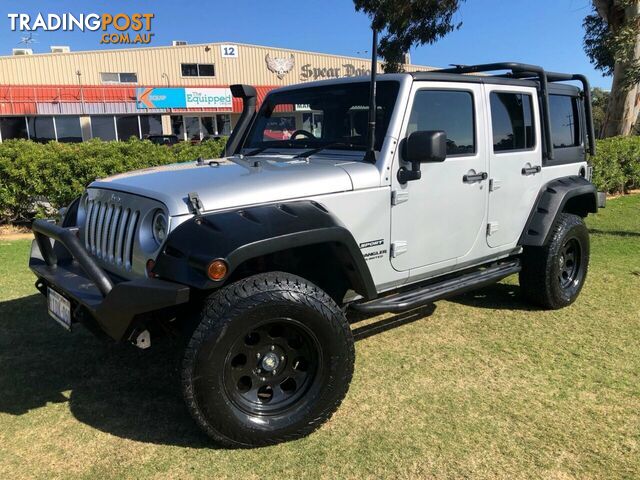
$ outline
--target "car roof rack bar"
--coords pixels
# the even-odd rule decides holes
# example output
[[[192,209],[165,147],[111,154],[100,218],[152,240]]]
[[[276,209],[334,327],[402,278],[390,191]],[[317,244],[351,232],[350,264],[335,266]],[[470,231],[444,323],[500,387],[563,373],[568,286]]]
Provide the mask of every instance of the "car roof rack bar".
[[[437,70],[435,72],[442,73],[465,74],[500,71],[505,70],[511,71],[513,75],[525,73],[529,76],[536,76],[539,80],[542,97],[542,109],[544,140],[545,150],[543,156],[545,160],[551,161],[554,159],[553,144],[551,135],[549,102],[547,73],[542,67],[538,66],[513,62],[496,63],[462,66],[456,66],[452,68]]]
[[[569,74],[554,72],[546,72],[548,82],[555,82],[576,81],[581,82],[583,90],[586,124],[589,147],[589,154],[593,156],[596,150],[595,143],[595,131],[592,112],[592,97],[590,84],[586,76],[579,74]],[[531,72],[515,72],[508,75],[510,78],[527,79],[535,77],[537,73]]]

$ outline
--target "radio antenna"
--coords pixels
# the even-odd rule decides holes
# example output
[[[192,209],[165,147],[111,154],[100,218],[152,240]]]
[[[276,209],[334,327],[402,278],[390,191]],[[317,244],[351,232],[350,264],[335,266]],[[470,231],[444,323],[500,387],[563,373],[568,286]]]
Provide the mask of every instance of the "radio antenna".
[[[369,100],[369,116],[367,136],[367,149],[364,160],[371,163],[376,163],[375,146],[376,113],[376,90],[377,68],[378,34],[377,28],[372,24],[373,35],[371,63],[370,95]]]

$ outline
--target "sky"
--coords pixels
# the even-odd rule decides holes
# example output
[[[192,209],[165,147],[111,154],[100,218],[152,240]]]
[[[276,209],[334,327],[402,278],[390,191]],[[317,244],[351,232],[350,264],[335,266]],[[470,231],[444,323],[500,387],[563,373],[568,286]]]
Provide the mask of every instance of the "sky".
[[[2,0],[0,7],[0,55],[11,54],[11,49],[17,47],[24,33],[11,31],[8,13],[27,13],[34,16],[40,13],[154,13],[152,46],[170,45],[172,40],[185,40],[191,43],[225,42],[246,43],[343,55],[368,57],[370,48],[370,23],[366,15],[356,12],[351,0],[264,1],[254,0],[213,1],[201,0],[196,2],[167,0],[58,0],[54,2],[39,0]],[[462,22],[462,27],[435,44],[415,47],[410,53],[413,64],[436,66],[512,61],[541,65],[551,71],[586,74],[594,86],[610,89],[611,81],[591,66],[582,48],[582,19],[591,12],[591,0],[465,0],[455,17],[455,22]],[[28,46],[36,52],[47,52],[50,45],[69,45],[73,51],[120,47],[99,44],[99,32],[54,32],[38,31],[34,37],[37,42]]]

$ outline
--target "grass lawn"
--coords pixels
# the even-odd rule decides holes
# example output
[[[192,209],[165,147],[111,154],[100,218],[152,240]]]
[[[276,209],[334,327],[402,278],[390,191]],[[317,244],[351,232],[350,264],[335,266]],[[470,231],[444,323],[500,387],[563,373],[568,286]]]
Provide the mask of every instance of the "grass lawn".
[[[588,220],[592,233],[592,258],[588,281],[578,302],[566,310],[550,312],[531,309],[519,300],[517,278],[397,319],[403,326],[369,337],[361,324],[353,324],[358,334],[355,377],[346,400],[332,420],[309,438],[278,446],[254,450],[218,450],[196,429],[183,405],[178,387],[176,355],[167,341],[145,352],[126,345],[105,344],[80,327],[70,335],[46,316],[44,300],[33,288],[34,279],[26,267],[29,241],[0,241],[0,479],[33,477],[112,478],[168,477],[175,478],[453,478],[640,478],[640,195],[610,200],[606,209]]]

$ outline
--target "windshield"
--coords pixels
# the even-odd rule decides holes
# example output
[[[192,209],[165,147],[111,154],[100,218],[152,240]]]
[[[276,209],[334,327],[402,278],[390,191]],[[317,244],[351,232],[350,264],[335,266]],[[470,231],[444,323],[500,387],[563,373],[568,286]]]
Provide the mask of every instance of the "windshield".
[[[281,152],[291,149],[309,148],[318,149],[325,147],[330,148],[365,151],[368,123],[369,82],[357,82],[296,89],[268,95],[259,111],[243,147],[246,154],[273,148]],[[396,81],[381,81],[377,83],[376,106],[377,117],[375,149],[380,151],[396,101],[400,83]]]

